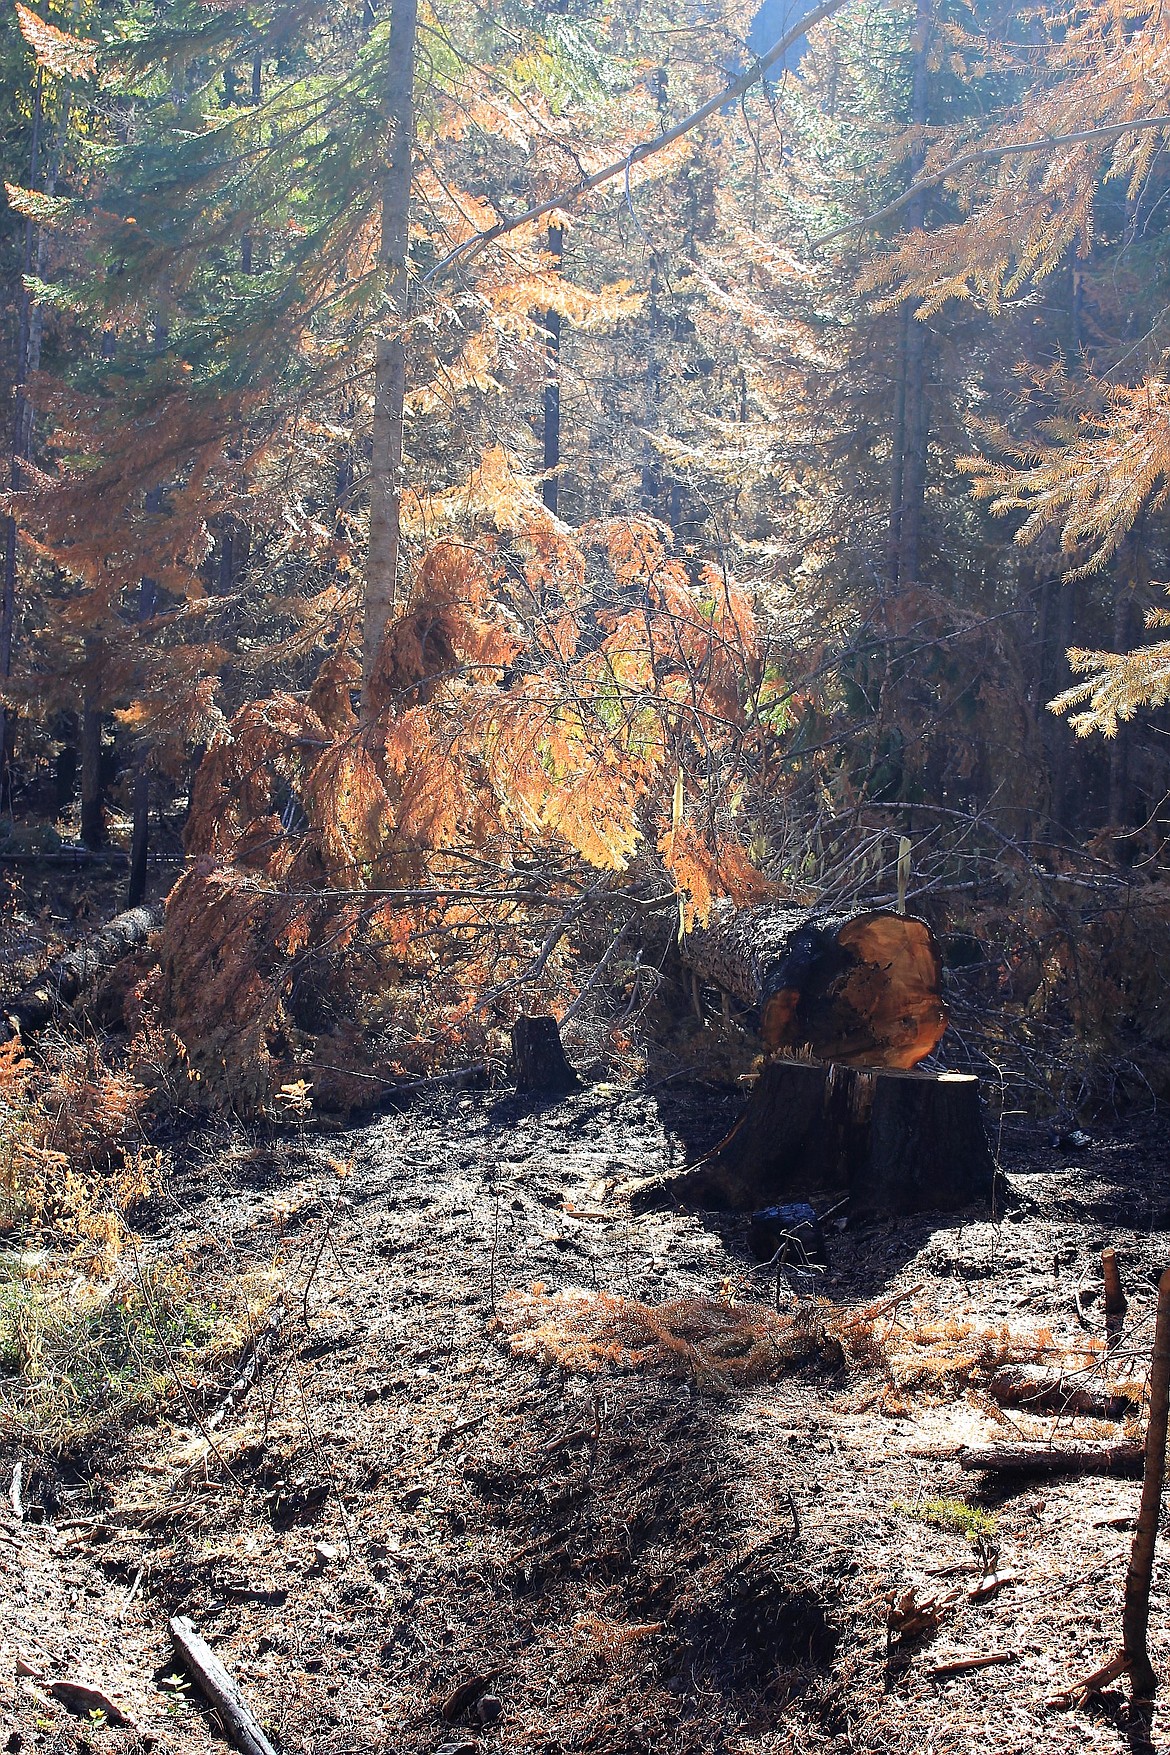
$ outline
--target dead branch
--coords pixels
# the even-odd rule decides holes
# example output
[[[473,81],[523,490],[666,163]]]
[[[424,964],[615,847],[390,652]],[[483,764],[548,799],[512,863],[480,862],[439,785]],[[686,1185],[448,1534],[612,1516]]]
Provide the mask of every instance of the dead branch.
[[[192,1622],[185,1617],[175,1616],[169,1622],[170,1634],[176,1653],[208,1701],[219,1714],[230,1741],[245,1755],[275,1755],[275,1751],[243,1699],[235,1682],[221,1661],[196,1631]]]
[[[956,157],[938,170],[917,178],[896,198],[878,210],[810,240],[812,249],[819,249],[853,232],[872,228],[912,203],[919,195],[937,186],[958,173],[975,165],[999,161],[1006,157],[1028,155],[1055,150],[1068,145],[1119,140],[1129,133],[1136,133],[1151,128],[1170,128],[1170,114],[1158,114],[1122,123],[1088,129],[1026,141],[973,149]]]
[[[421,284],[426,285],[458,260],[469,261],[490,244],[511,232],[556,211],[566,209],[587,194],[662,151],[711,116],[748,93],[783,56],[788,48],[817,24],[840,9],[845,0],[825,0],[803,16],[738,78],[666,131],[638,144],[628,153],[544,201],[476,233],[456,246],[427,273]]]
[[[1076,1683],[1057,1699],[1059,1704],[1081,1703],[1128,1672],[1135,1702],[1152,1700],[1158,1682],[1148,1655],[1148,1631],[1151,1585],[1166,1463],[1168,1423],[1170,1419],[1170,1268],[1160,1277],[1151,1368],[1142,1493],[1126,1577],[1121,1651],[1100,1669]]]
[[[933,1678],[939,1679],[1001,1664],[1018,1661],[1019,1654],[1013,1651],[1003,1651],[979,1656],[973,1656],[958,1658],[940,1663],[931,1667],[927,1673]]]

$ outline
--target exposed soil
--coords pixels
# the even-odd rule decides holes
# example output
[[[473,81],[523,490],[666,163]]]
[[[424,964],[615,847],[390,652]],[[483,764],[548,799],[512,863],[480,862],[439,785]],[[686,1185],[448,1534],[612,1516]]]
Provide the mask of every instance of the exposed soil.
[[[189,1614],[232,1672],[283,1751],[608,1752],[849,1750],[1018,1752],[1170,1746],[1163,1712],[1151,1732],[1127,1723],[1121,1690],[1085,1712],[1053,1711],[1050,1696],[1114,1651],[1136,1482],[1074,1477],[983,1489],[955,1460],[961,1443],[1004,1435],[1004,1417],[966,1388],[891,1391],[881,1373],[821,1357],[747,1390],[644,1370],[573,1375],[517,1354],[509,1344],[510,1289],[592,1287],[638,1299],[786,1300],[810,1278],[753,1266],[740,1220],[662,1211],[632,1218],[621,1187],[685,1159],[724,1132],[735,1099],[597,1086],[546,1105],[483,1093],[457,1095],[350,1130],[257,1141],[226,1131],[177,1148],[163,1199],[139,1221],[142,1253],[183,1248],[202,1290],[276,1261],[284,1316],[261,1337],[255,1376],[208,1437],[202,1430],[235,1376],[165,1396],[157,1418],[115,1424],[61,1457],[23,1450],[25,1520],[1,1519],[0,1728],[11,1750],[206,1750],[217,1734],[202,1704],[177,1676],[166,1620]],[[850,1306],[906,1293],[907,1322],[955,1312],[980,1324],[1051,1328],[1054,1344],[1083,1340],[1072,1297],[1107,1242],[1118,1246],[1130,1292],[1134,1345],[1147,1345],[1155,1271],[1170,1258],[1170,1168],[1156,1117],[1075,1148],[1024,1130],[1003,1151],[1020,1202],[1002,1219],[933,1219],[833,1230],[823,1297]],[[963,1498],[996,1514],[1000,1569],[1016,1576],[985,1601],[968,1601],[969,1574],[929,1572],[970,1559],[965,1540],[894,1507],[934,1496]],[[910,1585],[963,1592],[937,1631],[887,1654],[886,1598]],[[48,1680],[63,1676],[99,1685],[137,1728],[90,1724],[47,1694]],[[1170,1668],[1165,1565],[1155,1577],[1151,1656],[1162,1675]],[[948,1680],[928,1672],[951,1657],[1004,1652],[1011,1661]]]

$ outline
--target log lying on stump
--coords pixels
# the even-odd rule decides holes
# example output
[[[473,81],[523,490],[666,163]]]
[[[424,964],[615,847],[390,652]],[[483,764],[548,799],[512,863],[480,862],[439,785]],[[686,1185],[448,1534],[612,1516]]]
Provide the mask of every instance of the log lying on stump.
[[[0,1044],[17,1035],[26,1036],[50,1023],[62,1007],[71,1004],[101,973],[115,966],[121,959],[146,942],[165,918],[162,905],[154,907],[140,906],[120,914],[83,943],[76,946],[52,963],[42,975],[11,999],[0,1002]]]
[[[563,1094],[580,1089],[582,1083],[565,1058],[557,1020],[551,1016],[531,1016],[521,1015],[512,1027],[512,1047],[513,1069],[517,1090]]]
[[[980,1113],[977,1079],[968,1075],[913,1070],[940,1042],[948,1022],[941,995],[941,957],[930,926],[922,920],[883,911],[817,918],[791,909],[765,907],[746,911],[714,910],[707,929],[689,935],[680,953],[693,970],[758,1009],[764,1043],[776,1057],[765,1064],[744,1115],[728,1137],[693,1169],[634,1192],[633,1203],[640,1211],[667,1196],[710,1207],[750,1211],[804,1196],[823,1206],[848,1195],[851,1216],[956,1210],[992,1199],[996,1171]]]
[[[770,1052],[808,1052],[817,1060],[852,1065],[910,1069],[934,1050],[946,1030],[947,1016],[941,998],[941,957],[930,926],[920,919],[884,911],[812,916],[806,911],[770,905],[743,911],[716,905],[706,927],[688,933],[679,955],[700,979],[715,984],[759,1012],[761,1035]]]

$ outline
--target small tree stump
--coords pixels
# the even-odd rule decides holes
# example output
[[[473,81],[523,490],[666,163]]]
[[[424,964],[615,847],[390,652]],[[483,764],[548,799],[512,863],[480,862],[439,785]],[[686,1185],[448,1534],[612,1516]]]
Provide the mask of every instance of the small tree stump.
[[[557,1021],[553,1016],[522,1016],[513,1024],[511,1036],[514,1078],[518,1090],[557,1093],[564,1093],[581,1089],[581,1082],[565,1057]]]
[[[806,1196],[822,1207],[847,1194],[853,1216],[954,1210],[992,1200],[996,1170],[979,1109],[977,1080],[968,1074],[911,1072],[775,1059],[764,1066],[745,1112],[728,1137],[696,1167],[638,1192],[635,1204],[644,1209],[661,1193],[691,1203],[733,1210],[753,1210]]]

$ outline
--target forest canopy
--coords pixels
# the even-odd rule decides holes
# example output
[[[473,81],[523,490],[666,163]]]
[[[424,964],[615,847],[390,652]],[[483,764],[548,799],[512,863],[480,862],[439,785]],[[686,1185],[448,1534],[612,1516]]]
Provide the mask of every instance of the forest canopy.
[[[126,861],[131,903],[170,890],[158,958],[138,969],[123,1016],[150,1079],[209,1102],[264,1109],[289,1090],[346,1109],[397,1083],[499,1058],[518,1011],[553,1010],[601,1065],[637,1057],[640,1025],[705,1001],[676,965],[713,912],[780,898],[809,907],[914,901],[952,945],[954,1054],[1011,1075],[1032,1101],[1068,1106],[1119,1077],[1166,1078],[1170,1048],[1149,1020],[1170,956],[1162,867],[1170,656],[1167,622],[1170,33],[1148,0],[1066,9],[965,0],[825,0],[815,8],[636,0],[230,3],[13,2],[3,22],[3,359],[10,453],[0,634],[0,855]]]

